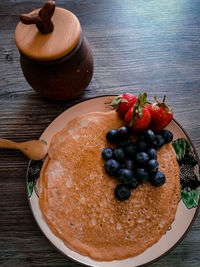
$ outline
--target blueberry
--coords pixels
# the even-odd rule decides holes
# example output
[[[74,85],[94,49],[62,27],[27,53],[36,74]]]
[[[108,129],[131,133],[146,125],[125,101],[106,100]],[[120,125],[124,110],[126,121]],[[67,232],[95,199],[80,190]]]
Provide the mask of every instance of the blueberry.
[[[125,168],[121,169],[120,169],[118,173],[118,178],[120,183],[124,184],[129,185],[135,188],[137,185],[137,180],[135,179],[133,171]]]
[[[143,166],[145,166],[149,160],[149,157],[147,153],[145,152],[139,152],[136,156],[136,163],[137,161],[138,165]]]
[[[126,159],[125,160],[125,168],[132,170],[134,170],[135,166],[136,165],[134,160],[128,158]]]
[[[136,178],[133,177],[131,184],[130,185],[129,184],[130,188],[134,189],[138,186],[138,182]]]
[[[106,135],[106,138],[109,143],[114,143],[117,141],[118,135],[118,131],[116,129],[112,129],[108,131]]]
[[[155,140],[155,134],[152,130],[148,129],[149,130],[145,130],[144,133],[144,138],[147,143],[151,145],[152,145],[154,140]]]
[[[124,151],[125,149],[126,156],[132,159],[135,158],[136,155],[138,151],[137,149],[137,145],[135,144],[131,144],[133,143],[130,144],[125,146]]]
[[[158,170],[158,164],[157,160],[153,159],[152,159],[148,161],[147,165],[147,169],[149,173],[150,176],[154,175]]]
[[[130,189],[127,185],[119,184],[115,189],[115,195],[118,200],[122,201],[127,200],[130,196],[131,195],[131,191]]]
[[[149,180],[149,178],[148,171],[144,168],[139,168],[137,169],[136,170],[136,178],[139,183],[143,183]]]
[[[173,133],[171,131],[167,130],[163,130],[160,132],[160,136],[161,134],[164,139],[166,144],[167,143],[170,143],[173,139]]]
[[[118,129],[118,136],[120,140],[125,140],[129,138],[129,130],[126,126],[122,126],[122,127]]]
[[[157,171],[157,172],[154,177],[152,177],[150,181],[152,185],[157,187],[162,185],[164,184],[166,179],[164,173],[160,172],[162,171]]]
[[[142,140],[138,140],[137,143],[138,151],[143,152],[147,151],[148,147],[147,143],[143,140],[141,139]]]
[[[119,147],[115,149],[114,149],[113,153],[114,157],[117,161],[122,162],[125,160],[125,154],[123,148]]]
[[[109,159],[105,164],[105,170],[108,175],[113,176],[117,176],[117,174],[120,168],[121,168],[121,164],[117,161],[113,159]]]
[[[163,146],[165,142],[163,137],[161,137],[163,136],[158,134],[153,142],[153,146],[155,149],[159,149]]]
[[[122,140],[119,139],[117,142],[118,146],[121,147],[125,148],[126,146],[130,145],[131,142],[130,139],[126,139]]]
[[[148,150],[148,154],[150,159],[154,159],[157,160],[157,153],[155,149],[153,148],[149,148]]]
[[[108,160],[112,158],[113,158],[113,149],[108,147],[109,148],[104,148],[102,152],[102,156],[104,160]]]

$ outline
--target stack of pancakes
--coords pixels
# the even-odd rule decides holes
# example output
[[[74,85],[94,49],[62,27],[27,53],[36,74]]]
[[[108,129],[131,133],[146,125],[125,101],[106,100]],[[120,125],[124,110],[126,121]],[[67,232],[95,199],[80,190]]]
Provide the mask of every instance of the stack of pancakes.
[[[121,259],[139,254],[149,247],[156,243],[166,232],[174,220],[180,194],[180,172],[174,151],[171,144],[164,145],[158,152],[159,170],[163,172],[166,177],[166,181],[164,185],[160,187],[154,187],[149,183],[141,184],[135,189],[131,191],[131,196],[128,200],[120,202],[114,195],[114,190],[119,181],[110,177],[105,173],[103,160],[101,154],[103,148],[111,145],[107,143],[105,135],[109,129],[121,127],[124,123],[118,116],[116,112],[112,112],[104,113],[98,112],[86,114],[76,118],[69,122],[63,130],[55,135],[52,139],[47,159],[46,159],[42,168],[38,185],[39,193],[39,205],[46,221],[53,233],[63,240],[66,246],[79,253],[101,261],[107,261]]]

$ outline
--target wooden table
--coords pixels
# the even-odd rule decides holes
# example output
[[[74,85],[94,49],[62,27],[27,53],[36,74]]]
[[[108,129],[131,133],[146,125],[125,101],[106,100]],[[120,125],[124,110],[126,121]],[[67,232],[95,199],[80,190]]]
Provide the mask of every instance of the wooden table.
[[[168,103],[173,107],[174,116],[187,131],[194,143],[199,154],[200,151],[200,13],[199,0],[164,0],[160,1],[130,0],[67,0],[56,0],[57,6],[63,7],[75,13],[80,21],[84,32],[92,47],[95,61],[95,69],[93,79],[88,87],[82,95],[71,101],[59,102],[44,99],[30,88],[23,76],[19,61],[19,54],[14,42],[14,32],[20,13],[26,13],[43,5],[43,0],[0,0],[0,137],[18,141],[37,139],[52,120],[69,107],[81,100],[98,95],[123,93],[128,91],[137,94],[141,91],[147,92],[149,100],[153,102],[153,96],[157,95],[161,99],[166,93]],[[0,150],[0,266],[79,266],[67,259],[52,247],[37,226],[29,208],[26,193],[25,177],[28,159],[18,151]],[[185,239],[169,254],[150,266],[190,266],[194,267],[200,266],[200,214]]]

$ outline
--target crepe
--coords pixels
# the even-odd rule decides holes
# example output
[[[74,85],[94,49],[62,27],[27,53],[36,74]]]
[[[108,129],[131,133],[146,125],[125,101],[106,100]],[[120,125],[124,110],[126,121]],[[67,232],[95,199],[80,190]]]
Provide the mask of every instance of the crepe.
[[[109,261],[122,259],[140,254],[149,247],[156,243],[166,232],[174,220],[180,194],[180,172],[175,153],[171,144],[164,145],[158,152],[159,170],[163,172],[166,177],[166,181],[164,185],[160,187],[154,187],[149,183],[141,184],[135,189],[131,190],[131,197],[125,201],[119,201],[114,195],[114,189],[118,183],[117,179],[111,178],[105,173],[103,160],[101,154],[103,148],[111,145],[107,143],[105,136],[108,130],[121,127],[124,123],[118,116],[116,112],[112,111],[108,113],[97,112],[85,114],[70,121],[63,130],[56,134],[52,139],[49,151],[41,172],[38,185],[40,208],[46,221],[53,233],[61,239],[67,247],[79,253],[100,261]]]

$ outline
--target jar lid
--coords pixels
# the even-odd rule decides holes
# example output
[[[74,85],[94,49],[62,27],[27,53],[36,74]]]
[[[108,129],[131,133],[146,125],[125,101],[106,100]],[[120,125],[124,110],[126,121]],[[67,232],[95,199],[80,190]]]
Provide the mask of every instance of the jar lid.
[[[19,50],[25,55],[30,58],[34,60],[42,61],[46,61],[55,60],[64,56],[71,52],[78,42],[80,38],[81,32],[81,28],[80,23],[76,16],[71,12],[65,9],[56,7],[52,17],[52,21],[54,26],[52,32],[46,34],[42,34],[38,29],[35,24],[29,24],[29,25],[19,22],[16,28],[15,33],[15,42]],[[37,9],[29,13],[28,16],[38,14],[41,9]]]

